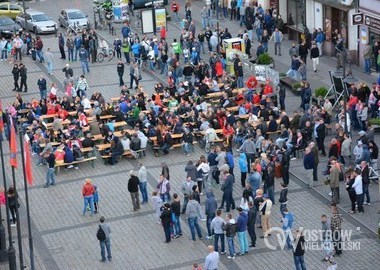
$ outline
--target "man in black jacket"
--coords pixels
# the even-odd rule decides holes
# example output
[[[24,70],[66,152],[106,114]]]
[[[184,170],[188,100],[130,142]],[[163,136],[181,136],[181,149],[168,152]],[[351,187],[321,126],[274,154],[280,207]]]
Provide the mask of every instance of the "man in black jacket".
[[[169,243],[171,241],[170,234],[171,229],[170,231],[171,226],[170,225],[172,221],[172,212],[169,203],[165,203],[163,207],[163,210],[160,216],[160,217],[163,227],[165,234],[165,243]]]
[[[323,152],[322,153],[322,156],[326,156],[324,144],[325,137],[326,131],[326,127],[324,123],[324,119],[322,118],[319,119],[319,125],[316,119],[316,126],[317,124],[318,126],[316,128],[316,139],[319,151]]]
[[[21,92],[24,85],[24,92],[27,92],[27,70],[25,66],[21,62],[19,65],[19,69],[20,79],[21,77],[19,92]]]
[[[302,236],[302,232],[297,230],[297,237],[298,238],[294,239],[294,243],[297,243],[297,245],[293,253],[294,257],[294,262],[297,270],[298,269],[306,270],[306,266],[304,261],[305,245],[305,240],[303,234]]]
[[[124,67],[125,67],[123,62],[124,61],[120,60],[117,65],[117,71],[119,78],[119,86],[123,86],[124,84],[123,77],[124,71]]]
[[[165,131],[165,133],[163,137],[163,143],[162,150],[165,155],[169,153],[169,149],[171,148],[173,144],[173,140],[171,135],[169,131]]]
[[[132,169],[130,172],[130,177],[128,181],[128,190],[130,193],[133,206],[133,211],[137,211],[140,207],[139,196],[138,192],[139,190],[139,180],[136,174]]]
[[[189,156],[190,154],[193,150],[193,133],[187,128],[185,128],[184,133],[182,137],[183,145],[182,145],[185,155]]]

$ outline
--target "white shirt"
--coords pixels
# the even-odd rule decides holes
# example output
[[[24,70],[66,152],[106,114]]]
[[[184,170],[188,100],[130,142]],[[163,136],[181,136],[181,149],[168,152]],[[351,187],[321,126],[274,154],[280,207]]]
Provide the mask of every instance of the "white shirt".
[[[361,175],[357,175],[355,178],[355,182],[353,183],[352,188],[354,188],[356,195],[361,195],[363,192],[363,186],[362,179]]]
[[[91,104],[89,99],[88,98],[84,98],[81,103],[82,103],[82,104],[85,110],[86,109],[91,109]]]

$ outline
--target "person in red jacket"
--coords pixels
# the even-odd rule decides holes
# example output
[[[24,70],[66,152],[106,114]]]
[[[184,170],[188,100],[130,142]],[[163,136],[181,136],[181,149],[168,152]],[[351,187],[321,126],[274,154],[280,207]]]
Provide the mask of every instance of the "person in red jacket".
[[[88,205],[90,206],[91,212],[90,216],[93,216],[94,212],[94,196],[95,190],[90,178],[88,178],[85,180],[85,184],[83,185],[82,192],[83,197],[84,201],[83,216],[85,216],[86,210]]]
[[[167,31],[165,26],[162,26],[160,30],[160,36],[161,40],[166,40],[167,35]]]
[[[180,22],[180,18],[178,13],[179,11],[179,5],[175,0],[172,2],[171,9],[172,10],[175,20],[177,21],[175,22]]]

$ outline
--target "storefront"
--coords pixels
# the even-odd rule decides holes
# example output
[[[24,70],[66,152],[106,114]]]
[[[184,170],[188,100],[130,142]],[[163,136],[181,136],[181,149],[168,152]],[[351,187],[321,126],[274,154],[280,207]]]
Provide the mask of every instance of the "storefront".
[[[346,47],[350,50],[356,47],[351,44],[357,34],[355,33],[351,36],[352,32],[350,32],[349,21],[349,17],[350,13],[354,11],[353,1],[345,1],[349,3],[343,4],[344,1],[333,0],[316,0],[314,6],[314,23],[315,27],[320,28],[325,32],[326,41],[324,43],[323,50],[323,54],[331,56],[335,54],[335,44],[333,43],[333,39],[334,31],[338,31],[344,38]],[[357,43],[354,40],[354,45]]]
[[[359,52],[360,66],[364,66],[364,60],[362,56],[365,45],[369,42],[373,49],[375,41],[380,41],[380,8],[379,1],[371,0],[367,0],[365,1],[360,1],[360,13],[363,17],[362,23],[359,27]],[[375,69],[375,59],[373,59],[372,64],[373,69]]]
[[[294,40],[298,42],[301,40],[301,36],[304,32],[306,24],[306,0],[288,0],[287,2],[286,13],[286,18],[288,30],[289,38],[290,40]]]

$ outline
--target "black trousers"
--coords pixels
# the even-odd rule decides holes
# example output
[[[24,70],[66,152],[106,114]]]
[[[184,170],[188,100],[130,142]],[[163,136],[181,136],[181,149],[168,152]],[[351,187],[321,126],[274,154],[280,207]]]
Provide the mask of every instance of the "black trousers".
[[[249,224],[251,225],[247,227],[248,231],[248,233],[251,239],[251,243],[252,245],[256,245],[256,237],[255,228],[255,224]]]
[[[339,230],[333,230],[332,232],[333,240],[333,244],[336,254],[342,254],[342,248],[341,235],[341,231]]]
[[[318,138],[316,139],[317,143],[317,144],[319,151],[322,151],[322,155],[326,155],[325,151],[324,142],[324,138],[322,139],[323,138]]]
[[[119,85],[122,86],[124,85],[123,77],[123,73],[118,73],[119,79]]]
[[[20,90],[21,92],[24,86],[24,91],[27,91],[27,86],[26,77],[25,79],[21,79],[20,86]]]
[[[281,169],[282,173],[282,176],[284,184],[288,185],[289,183],[289,167],[286,167],[282,166]]]
[[[356,210],[356,193],[354,192],[349,192],[349,196],[351,203],[351,211],[355,212]]]
[[[313,173],[313,181],[318,181],[318,164],[314,164]]]
[[[62,59],[66,59],[66,56],[65,51],[63,46],[59,46],[60,54],[61,52],[61,57]]]

